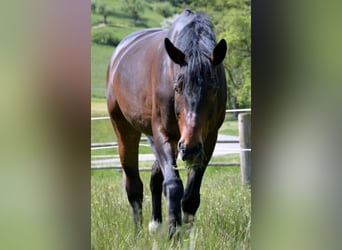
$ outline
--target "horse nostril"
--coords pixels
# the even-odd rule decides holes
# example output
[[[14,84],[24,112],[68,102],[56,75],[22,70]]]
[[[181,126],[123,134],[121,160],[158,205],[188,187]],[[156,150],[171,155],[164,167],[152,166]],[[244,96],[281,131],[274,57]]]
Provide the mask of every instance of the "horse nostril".
[[[185,143],[180,141],[178,144],[178,149],[180,153],[182,160],[192,160],[196,158],[197,158],[197,156],[201,155],[203,150],[203,144],[200,142],[197,143],[192,146],[187,145],[183,144]]]

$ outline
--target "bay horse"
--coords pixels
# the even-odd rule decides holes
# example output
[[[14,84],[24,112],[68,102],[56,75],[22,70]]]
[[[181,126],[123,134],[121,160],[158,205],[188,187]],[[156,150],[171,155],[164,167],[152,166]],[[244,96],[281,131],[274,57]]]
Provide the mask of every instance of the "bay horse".
[[[122,40],[111,57],[107,72],[107,105],[112,124],[117,137],[120,159],[125,176],[125,187],[129,202],[133,210],[134,221],[137,229],[141,230],[142,218],[143,184],[139,175],[138,162],[138,151],[140,138],[142,133],[146,135],[152,147],[156,159],[152,167],[150,186],[152,197],[152,217],[148,228],[152,230],[162,222],[162,211],[161,200],[163,192],[168,206],[168,231],[171,238],[182,223],[192,223],[200,202],[200,189],[202,178],[213,152],[217,140],[218,130],[224,121],[227,95],[225,72],[222,62],[226,55],[227,47],[224,38],[217,44],[210,18],[202,12],[194,12],[187,8],[175,21],[169,29],[154,28],[146,29],[132,33]],[[177,167],[177,159],[178,153],[188,168],[188,173],[185,191]]]

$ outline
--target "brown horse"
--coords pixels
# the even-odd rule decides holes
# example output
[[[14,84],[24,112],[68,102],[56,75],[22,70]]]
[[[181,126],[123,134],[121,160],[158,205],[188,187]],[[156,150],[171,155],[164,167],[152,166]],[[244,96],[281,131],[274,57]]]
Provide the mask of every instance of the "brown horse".
[[[210,19],[203,13],[195,13],[187,8],[177,19],[169,29],[147,29],[136,32],[125,38],[115,50],[108,67],[107,76],[107,101],[108,109],[118,142],[121,164],[125,174],[125,185],[129,202],[132,207],[136,228],[140,230],[142,218],[143,185],[139,175],[138,162],[138,148],[142,132],[148,137],[156,158],[152,168],[150,187],[152,195],[152,218],[149,227],[151,231],[155,224],[162,222],[161,196],[163,191],[168,205],[168,222],[170,238],[176,231],[176,227],[184,223],[192,222],[200,203],[200,188],[204,172],[213,152],[216,143],[218,131],[224,120],[227,95],[225,74],[222,62],[225,56],[227,48],[226,41],[222,40],[217,44]],[[178,152],[189,168],[187,182],[185,190],[177,168],[176,161]]]

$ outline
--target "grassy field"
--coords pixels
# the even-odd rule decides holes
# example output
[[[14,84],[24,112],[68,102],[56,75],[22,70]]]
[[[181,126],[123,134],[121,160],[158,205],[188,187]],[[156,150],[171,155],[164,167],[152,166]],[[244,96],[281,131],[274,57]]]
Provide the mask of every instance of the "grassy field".
[[[196,216],[194,226],[191,230],[183,229],[180,240],[170,242],[167,238],[166,224],[155,235],[150,235],[147,228],[151,214],[151,196],[148,185],[150,172],[141,172],[144,185],[143,222],[143,231],[135,237],[132,213],[123,188],[122,173],[114,170],[93,170],[91,178],[91,194],[92,198],[91,207],[91,222],[92,230],[91,235],[92,249],[206,249],[250,249],[250,230],[251,222],[250,213],[251,207],[250,202],[251,198],[249,188],[240,184],[239,167],[215,168],[209,167],[204,177],[201,192],[201,204]],[[163,213],[165,222],[166,208],[165,202],[163,198]],[[184,183],[186,173],[182,170],[181,175]]]
[[[114,47],[97,45],[96,43],[91,46],[91,87],[92,107],[93,110],[93,104],[95,104],[97,99],[104,100],[106,91],[106,76],[107,66],[111,56],[114,50]]]
[[[123,0],[101,0],[100,2],[106,4],[113,11],[114,15],[109,16],[107,19],[107,25],[103,25],[103,16],[92,12],[91,18],[92,30],[99,29],[111,29],[115,33],[117,37],[122,39],[126,36],[134,31],[149,27],[160,27],[163,17],[154,10],[154,3],[150,3],[146,5],[137,26],[133,25],[132,18],[122,11],[122,7],[127,3]],[[91,49],[91,92],[92,98],[105,98],[105,80],[107,65],[114,50],[115,47],[92,44]]]

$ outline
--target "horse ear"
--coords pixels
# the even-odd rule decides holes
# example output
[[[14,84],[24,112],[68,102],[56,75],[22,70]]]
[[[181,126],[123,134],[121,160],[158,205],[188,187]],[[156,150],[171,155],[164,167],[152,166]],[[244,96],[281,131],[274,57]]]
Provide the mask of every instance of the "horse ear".
[[[169,56],[172,60],[174,62],[177,64],[182,65],[185,63],[185,54],[173,45],[173,43],[167,38],[165,38],[164,45],[165,43],[165,48]]]
[[[211,59],[213,64],[216,65],[220,64],[223,60],[225,57],[227,50],[227,45],[225,40],[224,39],[220,39],[222,40],[217,44],[212,53]]]

